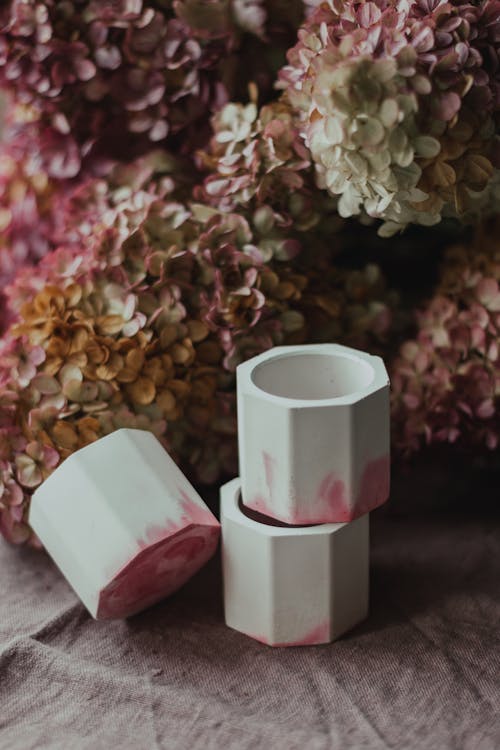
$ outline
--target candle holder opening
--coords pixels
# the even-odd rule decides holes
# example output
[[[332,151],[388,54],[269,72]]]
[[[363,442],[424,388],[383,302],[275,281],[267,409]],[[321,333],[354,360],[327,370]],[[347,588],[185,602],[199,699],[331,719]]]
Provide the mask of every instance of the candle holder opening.
[[[252,381],[257,388],[271,395],[296,400],[327,400],[344,397],[362,390],[369,386],[375,377],[374,369],[363,359],[336,353],[312,353],[280,354],[258,365],[251,374]]]

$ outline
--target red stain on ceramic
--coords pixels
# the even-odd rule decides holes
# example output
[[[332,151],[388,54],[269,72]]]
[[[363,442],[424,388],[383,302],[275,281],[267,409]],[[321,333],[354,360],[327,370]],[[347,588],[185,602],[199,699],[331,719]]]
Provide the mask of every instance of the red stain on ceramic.
[[[182,506],[182,523],[192,523],[211,526],[215,525],[219,528],[219,524],[211,512],[207,508],[202,506],[187,495],[188,494],[179,488],[179,492],[182,499],[181,508]]]
[[[314,510],[308,513],[294,513],[289,515],[289,523],[296,525],[303,525],[323,523],[341,523],[353,521],[360,516],[373,510],[385,502],[389,496],[390,482],[390,456],[384,456],[367,463],[363,472],[360,482],[360,489],[356,499],[350,503],[348,500],[345,483],[334,473],[329,473],[322,481],[318,489]],[[297,507],[307,508],[307,502],[301,502]]]
[[[343,499],[344,495],[343,483],[337,480],[327,495],[316,502],[313,508],[308,512],[303,511],[308,506],[305,502],[292,507],[286,515],[282,513],[281,523],[286,526],[308,526],[327,523],[342,522],[351,520],[351,511]],[[264,516],[275,519],[275,511],[271,504],[261,495],[257,495],[245,506]]]
[[[356,502],[356,512],[358,516],[374,509],[385,502],[389,496],[390,490],[390,456],[383,456],[372,461],[368,462],[363,472],[360,483],[360,488]]]
[[[289,647],[298,646],[319,645],[327,643],[331,640],[330,635],[330,621],[325,621],[312,629],[299,639],[287,642],[281,642],[273,643],[263,636],[251,635],[249,636],[265,645],[273,647]]]
[[[299,639],[291,642],[276,644],[278,646],[295,646],[318,645],[330,641],[330,622],[327,621],[320,624],[306,633],[306,634]]]
[[[176,543],[168,550],[164,553],[164,558],[169,560],[179,558],[189,560],[194,560],[201,552],[205,545],[205,539],[201,536],[195,536],[183,539],[182,539]]]
[[[269,496],[271,499],[273,495],[274,477],[274,460],[270,454],[265,451],[263,451],[262,455],[263,459],[265,474],[265,478]]]
[[[158,525],[149,525],[144,532],[145,540],[141,539],[138,540],[138,545],[140,550],[146,549],[152,545],[162,541],[167,538],[172,536],[175,533],[180,530],[179,525],[172,521],[167,521],[165,525],[162,526]]]
[[[246,505],[249,508],[265,516],[273,517],[274,516],[272,500],[274,476],[274,460],[270,454],[266,452],[262,452],[262,457],[264,465],[265,477],[268,493],[268,498],[260,494],[254,496]]]
[[[191,524],[137,554],[119,570],[109,585],[101,591],[97,615],[98,619],[106,619],[127,617],[153,604],[178,590],[199,569],[208,561],[215,551],[219,536],[219,525],[203,526]]]
[[[322,517],[337,522],[341,522],[349,520],[350,510],[346,498],[346,490],[344,481],[337,476],[334,472],[330,472],[323,480],[319,487],[317,496],[321,509],[321,513]]]

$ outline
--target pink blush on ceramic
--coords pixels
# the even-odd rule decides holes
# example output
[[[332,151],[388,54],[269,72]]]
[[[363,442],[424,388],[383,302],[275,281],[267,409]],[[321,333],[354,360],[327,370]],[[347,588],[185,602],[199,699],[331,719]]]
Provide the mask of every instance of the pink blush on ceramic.
[[[291,505],[279,515],[281,521],[290,525],[308,525],[328,522],[343,523],[351,521],[377,508],[387,500],[390,490],[390,457],[387,455],[370,461],[366,464],[359,481],[359,490],[355,500],[350,502],[345,482],[333,472],[329,472],[320,483],[312,503],[306,499]],[[256,495],[246,503],[247,507],[261,514],[272,517],[276,516],[272,496]],[[270,465],[270,456],[266,461]]]
[[[300,638],[296,640],[284,642],[271,642],[264,636],[251,635],[252,638],[266,645],[274,647],[291,647],[302,646],[321,645],[330,642],[330,621],[323,622],[309,631]]]
[[[216,550],[219,535],[217,527],[202,527],[194,525],[185,528],[144,549],[122,568],[100,594],[96,619],[111,619],[127,617],[152,605],[178,590],[210,559]]]
[[[363,472],[360,482],[360,487],[357,499],[356,506],[359,515],[370,511],[384,503],[388,499],[390,492],[390,456],[386,455],[367,463]]]

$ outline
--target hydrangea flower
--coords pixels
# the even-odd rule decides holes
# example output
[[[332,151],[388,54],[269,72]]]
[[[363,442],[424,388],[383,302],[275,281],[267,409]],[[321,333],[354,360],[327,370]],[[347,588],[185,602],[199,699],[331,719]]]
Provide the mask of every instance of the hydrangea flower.
[[[246,53],[247,38],[272,40],[274,32],[271,22],[274,5],[267,6],[259,0],[178,0],[160,3],[143,0],[79,0],[65,2],[29,0],[8,0],[0,11],[0,83],[12,91],[17,101],[32,105],[39,111],[38,138],[44,169],[50,176],[60,179],[74,178],[83,168],[101,171],[109,158],[126,158],[182,133],[182,147],[189,153],[193,143],[203,142],[209,113],[219,108],[230,95],[233,86],[245,86],[239,59],[240,51],[251,64],[244,67],[251,79],[253,75],[252,55]]]
[[[197,161],[206,174],[203,183],[195,188],[194,194],[199,201],[225,212],[235,211],[246,216],[260,237],[259,248],[265,260],[291,260],[301,252],[304,233],[315,231],[316,258],[321,253],[320,246],[327,245],[333,250],[340,249],[339,232],[343,224],[336,210],[336,201],[316,187],[310,157],[300,138],[290,106],[282,99],[260,107],[256,106],[257,90],[252,90],[252,100],[247,104],[230,102],[213,117],[212,124],[214,134],[206,151],[199,153]]]
[[[0,148],[0,286],[2,287],[11,279],[15,272],[21,265],[38,261],[52,247],[52,238],[58,218],[60,214],[53,210],[52,198],[59,188],[47,175],[42,166],[40,156],[28,124],[24,127],[14,127],[9,120],[9,108],[7,104],[7,116]]]
[[[253,100],[246,105],[232,102],[223,107],[213,118],[212,125],[214,132],[208,151],[199,153],[200,166],[209,171],[201,190],[197,194],[199,198],[222,209],[230,210],[238,205],[247,205],[251,200],[254,207],[272,205],[286,215],[287,222],[297,221],[302,227],[306,219],[300,217],[297,209],[310,210],[310,157],[299,136],[290,107],[280,100],[259,108]],[[315,222],[319,220],[319,212],[315,210]],[[317,190],[316,197],[321,197]],[[308,223],[315,223],[309,218]]]
[[[315,246],[315,252],[297,252],[293,258],[279,252],[287,236],[287,230],[269,246],[266,229],[251,210],[224,211],[179,197],[185,190],[169,172],[164,160],[116,168],[112,179],[92,181],[71,197],[67,211],[68,243],[45,255],[34,274],[28,269],[20,271],[8,291],[8,302],[15,316],[0,353],[0,381],[3,386],[0,413],[1,446],[0,529],[11,541],[33,540],[26,522],[31,494],[46,475],[73,451],[124,425],[153,431],[194,480],[214,481],[222,472],[236,472],[235,366],[241,361],[278,343],[316,339],[333,334],[361,345],[382,340],[389,326],[392,301],[377,269],[332,271],[333,243],[316,242],[315,229],[303,231],[304,247]]]
[[[324,0],[299,31],[299,43],[288,53],[288,64],[281,73],[281,82],[300,117],[300,132],[310,150],[316,168],[318,184],[339,198],[339,211],[342,216],[367,215],[385,220],[380,233],[387,237],[412,222],[428,226],[439,222],[443,215],[463,216],[474,203],[488,202],[488,187],[498,171],[498,126],[500,74],[500,0],[482,0],[476,3],[440,0],[380,0],[376,2]]]
[[[418,332],[415,338],[404,343],[392,369],[393,419],[395,443],[402,453],[411,453],[428,444],[439,443],[454,444],[468,450],[480,448],[497,450],[500,437],[500,246],[493,227],[492,240],[484,236],[475,247],[456,246],[447,252],[441,281],[433,298],[417,315]]]
[[[3,291],[19,269],[25,266],[29,269],[47,253],[61,244],[68,246],[84,242],[87,235],[95,230],[95,222],[111,224],[119,211],[121,222],[130,227],[135,216],[152,201],[151,192],[156,200],[177,190],[179,195],[190,194],[194,171],[190,160],[175,158],[163,151],[153,150],[130,165],[116,166],[106,181],[89,178],[82,180],[68,180],[49,177],[43,166],[43,160],[32,119],[32,111],[13,106],[11,102],[6,105],[6,120],[0,152],[0,330],[4,330],[9,321],[9,310],[3,303]],[[151,177],[147,190],[132,192],[143,185]],[[127,204],[127,196],[133,197]]]

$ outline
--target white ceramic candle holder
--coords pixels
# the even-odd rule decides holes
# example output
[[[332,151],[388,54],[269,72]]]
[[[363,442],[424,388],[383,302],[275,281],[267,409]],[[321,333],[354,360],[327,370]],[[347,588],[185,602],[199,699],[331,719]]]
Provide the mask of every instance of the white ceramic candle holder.
[[[239,455],[243,502],[247,507],[290,524],[311,524],[350,521],[382,504],[389,496],[390,473],[389,380],[382,358],[332,343],[302,346],[276,347],[238,366],[237,373]]]
[[[235,479],[221,488],[222,549],[225,617],[227,625],[265,644],[275,646],[312,645],[329,642],[337,638],[365,618],[368,610],[369,572],[369,516],[365,515],[350,523],[318,525],[305,527],[290,527],[253,514],[240,503],[240,479]]]
[[[138,612],[177,590],[212,556],[216,549],[220,530],[220,524],[152,433],[138,430],[121,429],[74,453],[61,464],[33,495],[30,512],[30,523],[51,556],[92,615],[97,619],[122,618]]]

